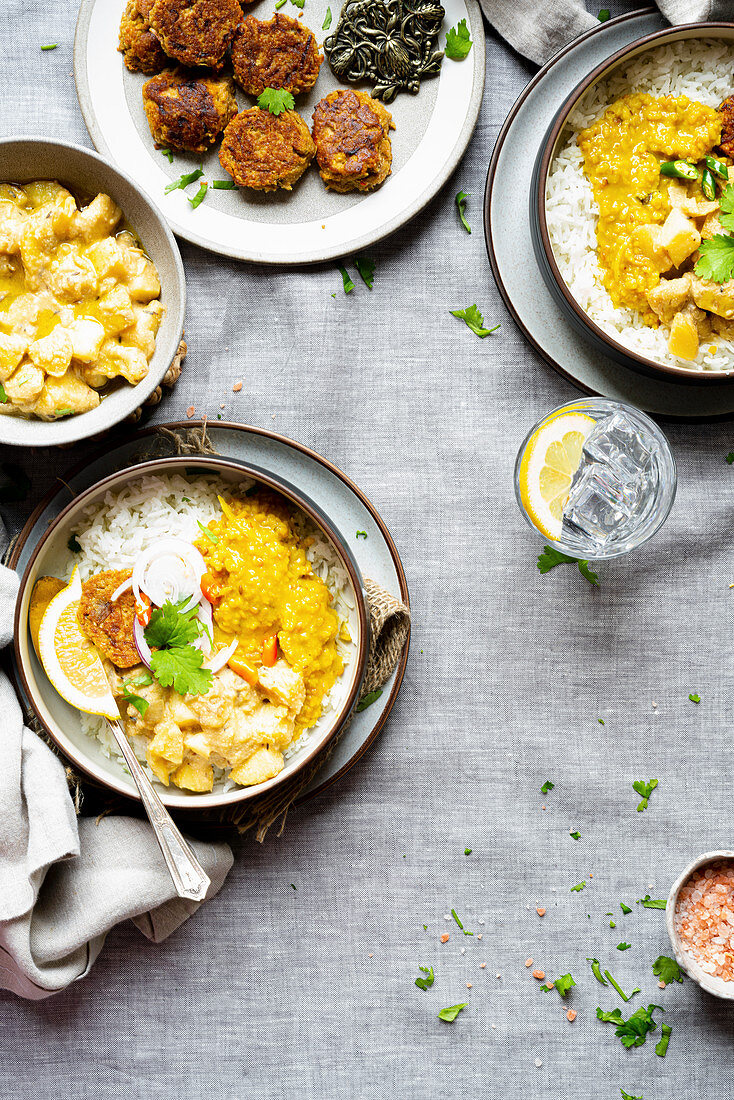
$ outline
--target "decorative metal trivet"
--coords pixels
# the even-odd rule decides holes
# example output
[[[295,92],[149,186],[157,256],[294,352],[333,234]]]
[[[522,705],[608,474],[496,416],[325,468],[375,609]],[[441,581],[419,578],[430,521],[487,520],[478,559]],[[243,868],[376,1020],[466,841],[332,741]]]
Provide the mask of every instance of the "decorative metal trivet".
[[[342,9],[335,32],[324,40],[324,50],[334,75],[341,81],[353,83],[365,80],[374,81],[372,96],[385,102],[391,102],[401,89],[417,95],[422,79],[438,74],[444,54],[436,48],[445,10],[436,0],[347,0]]]

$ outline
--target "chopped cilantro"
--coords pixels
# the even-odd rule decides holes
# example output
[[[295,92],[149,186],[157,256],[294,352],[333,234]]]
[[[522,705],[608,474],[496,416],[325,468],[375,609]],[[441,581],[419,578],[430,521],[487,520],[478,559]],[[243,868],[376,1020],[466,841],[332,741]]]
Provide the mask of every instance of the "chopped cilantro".
[[[620,907],[622,911],[625,915],[632,912],[632,908],[624,903],[620,902]]]
[[[467,856],[471,854],[472,853],[472,849],[470,848],[465,848],[464,851],[464,855]]]
[[[373,691],[368,693],[360,700],[355,709],[355,713],[359,713],[363,711],[375,702],[382,694],[382,689],[376,689]]]
[[[164,148],[159,150],[164,157],[172,164],[173,162],[173,155],[171,150],[167,148]]]
[[[266,110],[276,116],[283,112],[294,108],[294,98],[291,92],[284,89],[275,89],[268,86],[257,98],[257,104],[261,109]]]
[[[237,184],[232,180],[213,180],[212,185],[213,189],[222,190],[228,190],[235,189]]]
[[[655,1053],[660,1057],[665,1057],[667,1051],[670,1035],[672,1030],[670,1026],[664,1023],[661,1026],[661,1037],[655,1047]]]
[[[609,982],[622,998],[625,1003],[629,1001],[634,994],[640,992],[639,988],[635,988],[628,997],[624,992],[611,974],[608,969],[605,969],[604,974]]]
[[[472,42],[467,24],[465,19],[461,19],[455,28],[449,29],[444,50],[445,56],[453,60],[462,60],[466,58],[471,50]]]
[[[207,194],[208,186],[207,182],[205,181],[200,184],[199,191],[191,198],[187,198],[193,209],[196,209],[202,202]]]
[[[449,312],[454,316],[464,321],[469,328],[480,338],[484,338],[501,326],[498,324],[491,328],[485,328],[483,316],[475,304],[464,309],[450,310]]]
[[[150,704],[146,699],[136,693],[132,692],[128,684],[123,684],[123,696],[127,702],[137,710],[141,716],[145,716]]]
[[[296,884],[290,883],[291,887],[294,891],[298,889],[297,888],[295,885]]]
[[[54,414],[57,416],[68,416],[73,414],[75,410],[71,407],[59,407],[54,410]]]
[[[367,532],[362,530],[357,530],[355,536],[357,539],[362,538],[367,539]]]
[[[303,9],[304,7],[305,0],[291,0],[291,3],[295,6],[300,9]]]
[[[696,693],[691,693],[688,697],[690,701],[696,704],[699,704],[701,700],[700,696]]]
[[[0,470],[2,477],[0,481],[0,504],[20,502],[26,499],[31,484],[27,475],[20,467],[13,463],[1,463]]]
[[[286,0],[278,0],[275,4],[275,10],[278,10],[283,7],[286,2]]]
[[[598,22],[604,22],[610,19],[610,9],[601,9],[598,14]]]
[[[434,974],[433,967],[429,967],[419,966],[419,969],[427,976],[424,978],[418,977],[415,981],[415,985],[424,990],[424,991],[434,984]]]
[[[599,960],[594,958],[587,957],[586,961],[590,962],[593,975],[601,984],[605,986],[608,984],[602,975]]]
[[[438,1018],[446,1022],[453,1022],[462,1010],[467,1007],[468,1002],[465,1003],[447,1007],[439,1011]]]
[[[554,788],[554,783],[547,779],[543,784],[541,788],[542,793],[546,794]]]
[[[170,602],[163,603],[162,607],[153,609],[150,621],[145,631],[145,639],[151,647],[180,647],[190,644],[199,637],[199,623],[196,617],[198,608],[194,607],[187,611],[181,609],[187,601],[183,601],[179,606]]]
[[[635,792],[641,796],[641,801],[637,807],[637,812],[643,812],[648,806],[648,801],[653,791],[658,785],[658,779],[653,779],[648,781],[640,780],[634,781],[632,785]]]
[[[609,925],[610,928],[612,929],[616,928],[616,923],[614,920],[610,920]]]
[[[555,988],[561,997],[564,998],[571,987],[575,986],[576,984],[570,973],[568,973],[560,976],[547,986],[542,987],[545,991]]]
[[[604,720],[602,718],[598,718],[597,720],[599,724],[600,724],[604,726],[605,724]]]
[[[643,1100],[643,1096],[633,1096],[627,1093],[624,1089],[620,1088],[620,1092],[623,1100]]]
[[[339,271],[341,275],[343,283],[343,287],[345,294],[349,294],[354,289],[355,285],[344,266],[339,266]]]
[[[585,888],[586,882],[585,880],[580,883],[571,887],[571,892],[579,892]]]
[[[206,694],[212,682],[212,672],[203,668],[203,653],[191,644],[200,636],[200,624],[196,616],[197,606],[185,612],[177,605],[168,602],[153,610],[150,622],[145,630],[145,639],[151,647],[155,647],[150,663],[156,679],[164,686],[172,686],[180,694]]]
[[[457,914],[455,909],[451,908],[451,913],[460,930],[461,930],[465,936],[473,936],[474,932],[469,932],[465,930],[463,924]]]
[[[80,544],[76,533],[72,533],[67,542],[67,546],[70,551],[74,553],[80,553],[82,549]]]
[[[189,173],[183,174],[176,180],[169,183],[164,189],[164,193],[167,194],[177,189],[183,189],[195,182],[204,174],[201,167]]]
[[[428,929],[428,926],[425,924],[423,924],[423,929],[426,930]]]
[[[360,256],[355,258],[355,265],[360,276],[365,285],[371,290],[373,286],[374,273],[376,265],[373,259],[366,257]]]
[[[330,7],[327,7],[326,14],[322,25],[322,29],[326,30],[330,29],[332,22],[332,13]]]
[[[726,456],[726,462],[731,466],[734,462],[734,452],[729,452]]]
[[[581,835],[579,831],[574,831],[569,834],[571,838],[577,841],[581,839]]]
[[[587,560],[568,556],[546,545],[538,558],[537,567],[543,575],[562,563],[576,563],[583,577],[595,586],[599,586],[598,574],[592,571]]]
[[[597,1018],[605,1022],[616,1024],[615,1034],[627,1049],[643,1045],[648,1034],[656,1029],[657,1025],[653,1017],[654,1010],[657,1008],[664,1011],[659,1005],[651,1004],[646,1008],[640,1007],[625,1021],[622,1017],[619,1007],[607,1012],[600,1008],[596,1010]]]
[[[0,403],[6,403],[10,400],[7,396],[4,386],[0,382]]]
[[[462,190],[457,193],[455,197],[455,201],[461,222],[468,234],[471,234],[472,230],[467,221],[465,214],[465,210],[466,200],[470,197],[468,193]]]
[[[644,908],[665,910],[667,906],[667,901],[664,899],[651,899],[649,894],[646,894],[644,898],[638,899],[636,900],[636,904],[641,904]]]
[[[59,47],[57,42],[52,44],[47,44],[40,47],[41,51],[50,51],[54,50]]]
[[[621,951],[625,951],[631,947],[631,944],[623,941],[617,945],[617,950]],[[611,926],[614,927],[614,925]]]
[[[221,540],[210,530],[208,526],[204,525],[201,521],[197,520],[197,523],[203,535],[211,542],[217,546]]]
[[[667,984],[673,981],[683,983],[683,976],[679,965],[675,959],[670,957],[660,955],[652,965],[653,973],[662,981]]]

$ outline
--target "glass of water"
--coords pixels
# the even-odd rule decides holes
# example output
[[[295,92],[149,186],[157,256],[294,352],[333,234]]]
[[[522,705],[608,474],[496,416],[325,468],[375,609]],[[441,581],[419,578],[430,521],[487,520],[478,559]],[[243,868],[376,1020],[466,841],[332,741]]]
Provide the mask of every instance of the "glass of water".
[[[573,557],[599,560],[615,558],[640,546],[655,534],[667,518],[675,498],[677,481],[676,464],[665,436],[650,418],[632,406],[601,398],[587,398],[557,408],[530,430],[520,449],[515,468],[515,491],[518,504],[529,525],[554,547]]]

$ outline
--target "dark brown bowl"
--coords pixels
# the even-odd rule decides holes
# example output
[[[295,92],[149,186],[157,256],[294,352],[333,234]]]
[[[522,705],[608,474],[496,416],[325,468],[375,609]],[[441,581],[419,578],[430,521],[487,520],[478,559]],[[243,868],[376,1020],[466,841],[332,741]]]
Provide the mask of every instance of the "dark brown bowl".
[[[720,385],[734,380],[734,367],[725,371],[704,371],[664,364],[636,353],[614,339],[590,318],[572,295],[556,263],[547,227],[545,198],[548,172],[555,156],[569,115],[581,97],[595,84],[609,76],[612,71],[653,47],[693,38],[723,38],[734,43],[734,22],[693,23],[669,28],[641,38],[613,54],[589,73],[576,87],[559,109],[542,143],[535,163],[530,191],[530,224],[534,250],[544,282],[571,325],[601,353],[624,366],[665,381],[686,384],[705,384]]]

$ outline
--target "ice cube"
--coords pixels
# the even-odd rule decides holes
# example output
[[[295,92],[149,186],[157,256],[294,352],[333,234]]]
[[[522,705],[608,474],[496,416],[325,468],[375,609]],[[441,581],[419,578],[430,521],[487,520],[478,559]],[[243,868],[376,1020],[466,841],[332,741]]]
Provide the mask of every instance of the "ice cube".
[[[642,430],[632,423],[625,413],[618,411],[611,415],[599,420],[586,439],[583,450],[585,458],[589,461],[610,465],[616,469],[621,477],[628,481],[636,482],[651,464],[656,442]]]
[[[574,480],[563,513],[564,532],[561,539],[564,543],[575,535],[591,539],[600,548],[632,518],[637,501],[637,492],[613,466],[592,462],[581,469]]]

